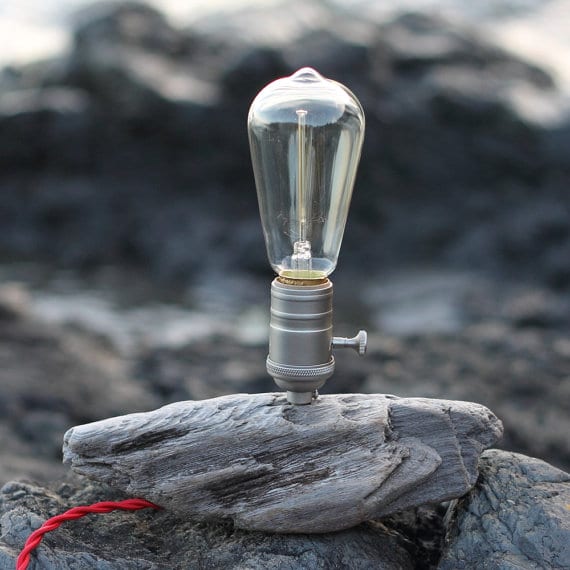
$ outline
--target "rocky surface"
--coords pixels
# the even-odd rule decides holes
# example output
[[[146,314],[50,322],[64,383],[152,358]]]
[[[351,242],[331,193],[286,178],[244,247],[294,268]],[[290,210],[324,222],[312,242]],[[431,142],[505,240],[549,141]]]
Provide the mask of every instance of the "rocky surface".
[[[9,479],[24,476],[43,481],[53,480],[61,476],[64,471],[61,465],[61,444],[64,431],[77,423],[102,418],[121,413],[126,409],[149,409],[158,404],[157,399],[129,376],[123,359],[104,339],[51,327],[27,314],[25,293],[15,286],[0,290],[0,379],[2,387],[0,402],[0,480],[4,482]]]
[[[570,475],[541,461],[513,453],[491,450],[484,453],[481,460],[481,476],[475,488],[456,504],[452,503],[444,520],[445,507],[408,510],[375,522],[366,523],[347,531],[320,535],[276,535],[236,530],[231,524],[193,523],[166,510],[108,514],[66,523],[56,531],[48,534],[32,558],[31,568],[53,569],[116,568],[160,570],[173,568],[226,569],[272,568],[278,570],[293,570],[309,568],[332,568],[402,570],[505,568],[546,569],[557,570],[570,567],[570,556],[568,552]],[[105,500],[122,500],[124,496],[109,488],[76,475],[68,475],[65,481],[48,487],[12,482],[0,490],[0,570],[12,570],[17,555],[28,535],[46,519],[74,506]],[[446,544],[441,540],[447,527]]]
[[[449,515],[451,519],[447,545],[438,568],[448,570],[495,568],[558,569],[570,568],[570,474],[559,470],[540,460],[496,450],[484,452],[481,461],[481,476],[474,490],[460,500]]]
[[[111,262],[139,264],[156,277],[189,281],[206,272],[243,271],[267,274],[244,123],[251,100],[264,84],[307,64],[348,85],[362,101],[367,117],[367,132],[361,168],[343,251],[343,270],[434,262],[542,281],[557,288],[569,285],[568,185],[570,173],[564,150],[570,141],[567,116],[546,124],[527,110],[547,106],[560,94],[548,73],[509,54],[464,27],[421,14],[409,14],[379,25],[315,1],[249,9],[229,22],[222,19],[188,29],[178,29],[153,9],[137,3],[96,7],[79,18],[70,54],[57,60],[4,70],[0,77],[0,188],[2,195],[0,251],[11,256],[42,257],[67,267],[89,267]]]
[[[272,385],[264,370],[265,346],[250,346],[230,337],[206,339],[178,348],[142,348],[126,357],[107,339],[71,326],[59,327],[37,320],[21,287],[3,288],[0,316],[0,328],[4,349],[1,353],[2,405],[11,412],[0,417],[1,474],[4,481],[14,477],[53,482],[64,477],[59,450],[64,432],[71,425],[192,397],[212,397],[245,389],[254,392],[267,390]],[[512,289],[506,298],[481,290],[485,303],[473,299],[463,307],[479,315],[458,333],[426,333],[397,337],[374,333],[367,359],[339,358],[338,371],[328,386],[330,390],[362,390],[367,386],[404,395],[448,396],[485,402],[505,417],[506,442],[509,447],[549,458],[559,467],[569,463],[566,439],[568,417],[566,392],[570,354],[565,349],[568,337],[565,313],[558,297],[537,292],[521,295]],[[139,513],[132,515],[109,515],[66,526],[45,541],[44,563],[51,559],[54,568],[74,567],[79,551],[90,568],[96,563],[110,567],[119,559],[122,568],[134,559],[135,567],[166,568],[210,551],[204,545],[216,545],[203,567],[214,567],[219,558],[227,562],[235,552],[240,561],[251,555],[266,563],[271,553],[277,552],[279,563],[292,564],[292,548],[282,544],[274,550],[270,538],[255,534],[245,549],[238,545],[250,536],[228,526],[192,525],[161,513]],[[1,508],[0,568],[12,568],[14,559],[27,534],[44,519],[71,506],[107,498],[120,499],[116,492],[74,477],[65,484],[52,483],[49,490],[21,483],[8,485]],[[444,506],[402,511],[373,526],[374,544],[398,534],[396,542],[382,543],[381,553],[398,554],[396,565],[421,569],[436,568],[441,552]],[[527,491],[530,499],[536,496],[536,484],[524,480],[532,470],[525,466],[532,460],[492,454],[483,456],[483,474],[505,473],[505,464],[515,475],[511,486],[519,498]],[[138,538],[125,547],[122,532]],[[358,559],[351,549],[349,557],[365,567],[368,559]],[[173,527],[180,528],[181,539],[168,534]],[[201,547],[185,549],[194,536]],[[28,417],[43,420],[31,428]],[[462,501],[460,512],[468,513],[468,504]],[[554,467],[544,467],[545,473],[558,473]],[[369,551],[359,545],[357,550],[367,557]],[[259,553],[251,554],[256,543],[261,544]],[[29,412],[35,400],[42,405]],[[508,492],[508,483],[499,488]],[[71,349],[81,345],[80,353]]]
[[[390,526],[378,523],[369,523],[347,531],[322,535],[274,535],[236,530],[229,524],[203,524],[192,523],[165,510],[130,513],[116,513],[90,517],[66,524],[47,536],[33,558],[38,560],[29,567],[45,570],[90,569],[123,569],[168,570],[175,568],[247,570],[253,568],[292,570],[339,568],[362,570],[373,567],[383,570],[406,570],[416,568],[411,554],[415,552],[411,542],[403,533]],[[29,534],[47,518],[79,504],[89,504],[102,500],[119,500],[123,498],[116,492],[77,476],[53,489],[44,488],[22,483],[7,483],[0,492],[0,570],[12,570],[16,556]]]
[[[293,406],[279,393],[226,396],[209,400],[178,402],[151,412],[122,416],[71,428],[64,437],[64,459],[76,472],[195,519],[209,521],[232,520],[237,528],[269,532],[314,533],[337,531],[408,508],[458,498],[474,485],[478,475],[478,459],[482,450],[495,444],[502,434],[501,422],[486,408],[472,403],[357,394],[322,396],[309,406]]]

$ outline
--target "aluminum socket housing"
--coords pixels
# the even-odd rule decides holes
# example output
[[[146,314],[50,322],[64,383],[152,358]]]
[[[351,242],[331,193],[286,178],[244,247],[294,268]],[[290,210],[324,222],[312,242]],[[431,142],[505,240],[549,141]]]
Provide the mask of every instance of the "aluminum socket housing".
[[[269,352],[267,360],[267,370],[279,387],[286,390],[288,401],[295,404],[310,404],[314,393],[334,372],[335,363],[332,354],[333,322],[333,311],[332,307],[333,287],[329,280],[313,285],[283,283],[278,277],[271,284],[271,306]]]

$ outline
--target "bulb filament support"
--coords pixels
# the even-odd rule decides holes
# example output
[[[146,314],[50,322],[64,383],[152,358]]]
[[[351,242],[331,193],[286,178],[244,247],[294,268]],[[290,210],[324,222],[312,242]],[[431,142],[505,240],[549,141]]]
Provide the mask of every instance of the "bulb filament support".
[[[297,120],[297,184],[298,210],[297,214],[298,222],[298,239],[297,243],[307,241],[307,205],[306,201],[307,187],[307,171],[306,173],[307,162],[306,151],[307,153],[306,136],[306,125],[307,111],[303,109],[296,110]],[[310,253],[310,243],[309,248]]]
[[[311,245],[308,239],[308,223],[309,225],[308,212],[310,210],[309,195],[309,184],[307,168],[310,157],[306,155],[309,151],[306,122],[308,111],[304,109],[299,109],[296,111],[297,119],[297,177],[296,184],[297,210],[296,214],[297,222],[297,226],[296,231],[297,239],[293,244],[292,265],[299,275],[310,275],[312,267],[311,258]]]

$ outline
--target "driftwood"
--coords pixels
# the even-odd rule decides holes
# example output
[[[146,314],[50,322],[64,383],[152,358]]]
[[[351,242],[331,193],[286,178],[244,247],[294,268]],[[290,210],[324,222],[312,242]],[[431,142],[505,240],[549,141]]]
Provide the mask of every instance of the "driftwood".
[[[501,422],[486,408],[472,403],[375,395],[344,395],[322,396],[310,406],[289,406],[282,394],[260,394],[234,395],[208,400],[179,402],[148,413],[138,413],[74,427],[65,434],[64,459],[77,472],[197,520],[232,520],[240,528],[273,532],[309,533],[339,530],[413,506],[456,498],[466,493],[476,482],[479,453],[497,441],[502,432]]]

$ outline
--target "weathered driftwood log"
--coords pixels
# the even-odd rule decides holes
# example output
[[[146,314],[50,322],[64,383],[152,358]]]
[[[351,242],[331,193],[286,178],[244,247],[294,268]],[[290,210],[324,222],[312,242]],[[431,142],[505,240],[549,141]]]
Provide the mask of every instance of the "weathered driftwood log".
[[[339,530],[413,506],[452,499],[465,494],[476,482],[478,458],[482,450],[493,444],[502,433],[501,423],[487,408],[472,403],[375,395],[345,395],[323,396],[310,406],[289,406],[282,394],[260,394],[234,395],[208,400],[179,402],[148,413],[138,413],[74,427],[64,435],[64,459],[75,471],[194,519],[211,520],[232,519],[239,528],[274,532],[307,533]]]

